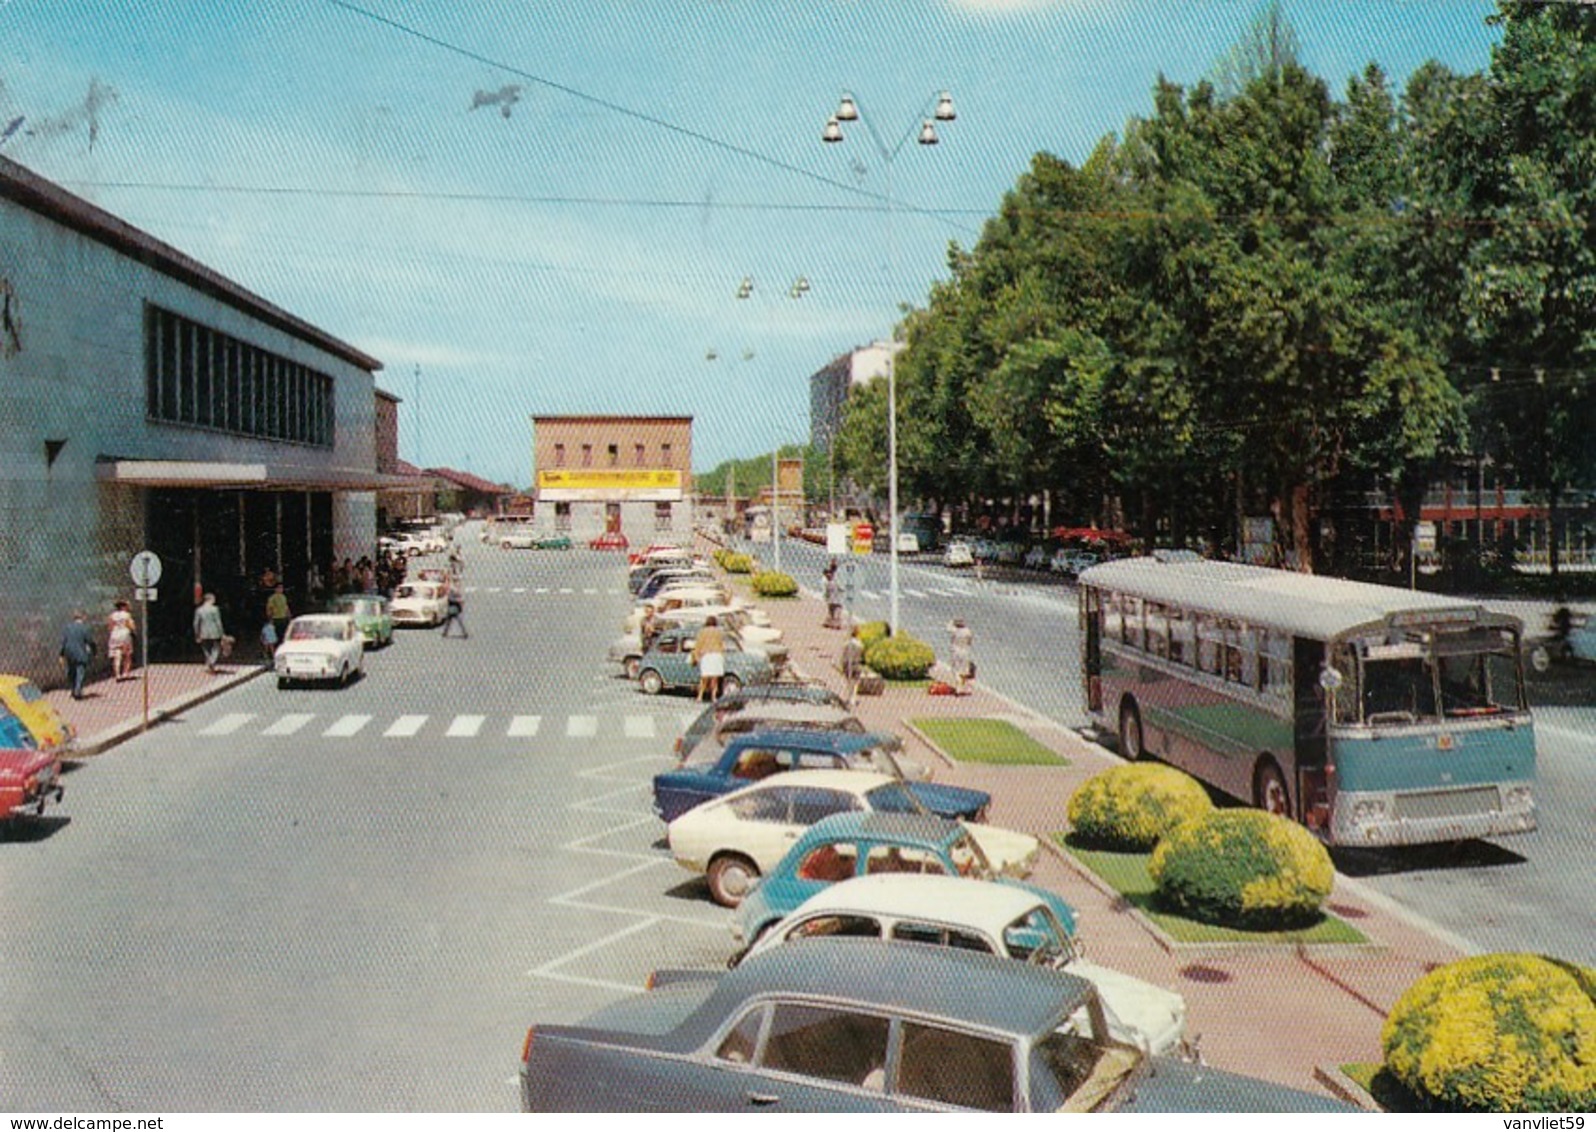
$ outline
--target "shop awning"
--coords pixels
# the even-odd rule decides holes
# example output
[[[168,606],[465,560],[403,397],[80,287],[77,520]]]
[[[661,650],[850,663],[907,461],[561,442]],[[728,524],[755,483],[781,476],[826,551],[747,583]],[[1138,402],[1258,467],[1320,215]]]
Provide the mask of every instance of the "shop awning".
[[[190,488],[369,492],[406,489],[413,490],[418,486],[415,477],[383,474],[356,469],[312,467],[285,464],[208,461],[124,459],[104,457],[98,462],[96,472],[98,480],[144,487],[186,487]]]

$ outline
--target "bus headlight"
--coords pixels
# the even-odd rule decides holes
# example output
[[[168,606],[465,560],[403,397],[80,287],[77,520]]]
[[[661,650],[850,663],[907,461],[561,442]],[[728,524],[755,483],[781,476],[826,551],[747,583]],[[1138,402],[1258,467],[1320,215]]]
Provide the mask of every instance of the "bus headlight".
[[[1365,799],[1357,801],[1353,809],[1354,822],[1360,824],[1368,821],[1384,819],[1387,815],[1387,803],[1382,799]]]
[[[1534,807],[1533,787],[1527,784],[1510,787],[1503,796],[1504,807],[1512,810],[1529,809]]]

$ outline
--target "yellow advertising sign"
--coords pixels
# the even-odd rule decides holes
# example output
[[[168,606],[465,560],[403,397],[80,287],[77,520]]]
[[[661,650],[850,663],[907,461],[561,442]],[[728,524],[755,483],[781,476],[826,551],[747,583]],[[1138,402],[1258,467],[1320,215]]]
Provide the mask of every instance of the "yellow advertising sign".
[[[558,469],[537,472],[537,482],[540,489],[592,491],[617,490],[681,490],[681,472],[677,470],[617,469],[598,470],[592,469]]]

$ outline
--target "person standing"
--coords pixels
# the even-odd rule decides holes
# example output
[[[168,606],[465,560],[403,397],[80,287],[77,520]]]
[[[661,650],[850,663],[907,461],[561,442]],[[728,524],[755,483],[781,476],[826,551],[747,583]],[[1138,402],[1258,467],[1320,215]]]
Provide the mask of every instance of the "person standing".
[[[720,698],[725,670],[725,638],[714,616],[708,616],[697,634],[691,657],[701,676],[696,699],[701,702],[707,694],[712,703]]]
[[[451,627],[459,628],[459,636],[463,638],[469,638],[469,633],[463,621],[463,598],[457,589],[451,585],[446,598],[446,616],[442,626],[442,637],[452,637]]]
[[[131,678],[133,656],[135,621],[126,600],[117,600],[113,612],[107,617],[108,643],[108,653],[112,661],[114,679],[118,682]]]
[[[957,681],[957,693],[962,695],[967,693],[967,686],[973,678],[975,670],[973,659],[973,632],[962,618],[954,618],[949,626],[951,649],[951,666]]]
[[[74,700],[84,699],[83,689],[86,670],[96,651],[96,646],[84,612],[80,609],[73,612],[72,619],[64,629],[60,649],[60,656],[66,668],[71,687],[71,693]]]
[[[265,614],[267,620],[273,628],[273,646],[281,643],[285,638],[286,632],[291,615],[289,602],[283,584],[277,584],[266,601]]]
[[[201,603],[196,609],[193,622],[195,639],[202,649],[208,672],[217,673],[224,632],[222,619],[214,593],[205,592]]]
[[[827,615],[824,627],[834,629],[842,627],[842,587],[837,578],[838,565],[834,558],[824,570],[824,597],[827,608]]]

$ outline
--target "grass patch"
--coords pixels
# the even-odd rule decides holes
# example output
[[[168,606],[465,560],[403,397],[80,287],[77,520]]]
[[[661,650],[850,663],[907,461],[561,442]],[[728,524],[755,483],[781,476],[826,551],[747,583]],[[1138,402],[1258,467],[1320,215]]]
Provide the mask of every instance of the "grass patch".
[[[950,757],[957,761],[997,765],[1042,765],[1067,766],[1070,762],[1007,721],[987,718],[921,718],[909,722]]]
[[[1422,1101],[1396,1079],[1380,1063],[1349,1063],[1338,1066],[1342,1073],[1366,1091],[1385,1112],[1414,1113],[1431,1111]]]
[[[1208,924],[1163,910],[1155,904],[1155,886],[1147,868],[1151,853],[1115,852],[1089,848],[1076,844],[1070,835],[1057,835],[1058,841],[1079,861],[1120,893],[1126,900],[1177,942],[1196,943],[1364,944],[1369,940],[1347,922],[1325,913],[1318,922],[1307,927],[1277,931],[1253,931]]]

